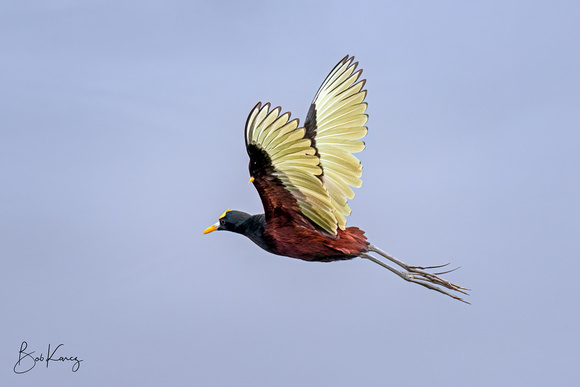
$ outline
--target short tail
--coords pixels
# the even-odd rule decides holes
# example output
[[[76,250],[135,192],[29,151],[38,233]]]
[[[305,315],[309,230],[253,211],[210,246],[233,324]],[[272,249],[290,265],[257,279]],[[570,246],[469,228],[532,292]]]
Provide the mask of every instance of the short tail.
[[[393,263],[404,269],[404,271],[400,271],[388,265],[382,261],[372,256],[368,253],[362,253],[360,257],[368,259],[386,268],[408,282],[412,282],[441,293],[460,301],[470,304],[458,295],[449,292],[443,289],[447,289],[465,295],[469,295],[466,291],[471,290],[452,283],[439,277],[439,275],[443,275],[458,269],[457,268],[441,272],[433,273],[426,272],[425,270],[436,269],[447,266],[448,264],[424,267],[418,266],[410,266],[398,260],[371,244],[368,245],[369,252],[374,252],[386,258]]]

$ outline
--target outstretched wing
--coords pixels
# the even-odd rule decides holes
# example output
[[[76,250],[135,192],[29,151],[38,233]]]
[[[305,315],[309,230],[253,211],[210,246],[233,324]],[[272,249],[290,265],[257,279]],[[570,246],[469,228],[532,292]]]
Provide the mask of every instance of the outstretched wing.
[[[246,145],[250,160],[250,172],[263,203],[267,220],[278,217],[284,217],[294,221],[300,217],[300,213],[329,233],[336,235],[337,221],[331,199],[321,180],[322,171],[319,158],[310,138],[305,138],[306,128],[298,128],[298,119],[290,120],[290,112],[280,114],[282,108],[278,107],[271,110],[269,102],[262,106],[259,102],[249,115],[245,130]]]
[[[365,114],[367,103],[363,102],[366,96],[366,90],[362,90],[366,81],[362,80],[357,82],[361,75],[362,69],[355,72],[358,62],[353,63],[354,58],[347,55],[334,68],[327,77],[319,89],[311,105],[305,122],[306,138],[312,139],[312,146],[317,149],[323,173],[322,181],[331,199],[332,206],[335,210],[334,215],[340,228],[344,230],[346,223],[345,215],[350,215],[351,211],[346,199],[352,199],[355,195],[351,187],[361,187],[362,166],[360,162],[352,153],[361,152],[365,147],[364,142],[359,140],[366,135],[368,129],[364,126],[369,116]]]

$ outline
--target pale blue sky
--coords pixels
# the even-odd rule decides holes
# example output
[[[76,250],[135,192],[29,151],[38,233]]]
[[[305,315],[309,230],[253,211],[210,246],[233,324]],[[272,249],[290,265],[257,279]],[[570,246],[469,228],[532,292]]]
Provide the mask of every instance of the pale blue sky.
[[[196,385],[201,386],[569,386],[580,380],[579,292],[580,248],[580,151],[580,4],[570,1],[247,2],[124,1],[4,1],[0,6],[0,238],[2,313],[0,341],[0,382],[12,386]],[[376,265],[362,259],[327,264],[311,263],[270,255],[243,237],[226,232],[200,235],[227,208],[261,213],[259,197],[249,181],[242,129],[249,111],[259,100],[281,106],[303,121],[312,97],[328,72],[346,54],[355,55],[367,78],[369,125],[366,150],[359,155],[364,167],[363,186],[357,190],[348,224],[364,229],[371,242],[411,265],[451,262],[462,269],[449,275],[450,280],[473,289],[468,306],[404,281]],[[80,370],[73,374],[69,364],[38,365],[23,376],[12,372],[22,340],[38,353],[62,343],[59,355],[83,358]]]

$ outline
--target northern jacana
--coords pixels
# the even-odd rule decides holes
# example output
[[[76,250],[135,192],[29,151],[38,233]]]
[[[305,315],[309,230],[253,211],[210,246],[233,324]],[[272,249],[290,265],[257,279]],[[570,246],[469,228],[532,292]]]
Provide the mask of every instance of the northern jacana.
[[[418,284],[465,302],[462,298],[443,289],[466,294],[467,289],[440,278],[439,275],[450,272],[432,273],[425,270],[440,268],[445,265],[425,267],[407,265],[395,259],[367,241],[363,231],[356,227],[346,227],[346,216],[352,212],[346,200],[354,198],[352,187],[361,187],[362,165],[353,154],[366,148],[361,139],[367,134],[366,92],[363,88],[367,80],[359,80],[363,69],[356,70],[358,63],[347,55],[334,67],[317,92],[307,114],[304,127],[300,127],[298,119],[290,120],[290,112],[281,114],[281,107],[271,109],[269,104],[258,103],[250,113],[245,126],[245,142],[250,161],[249,166],[250,180],[256,188],[263,204],[265,214],[252,215],[239,211],[228,210],[221,215],[218,222],[204,230],[203,235],[219,229],[244,234],[263,249],[274,254],[310,261],[328,262],[362,257],[381,265],[407,281]],[[369,254],[377,253],[403,269],[399,271]]]

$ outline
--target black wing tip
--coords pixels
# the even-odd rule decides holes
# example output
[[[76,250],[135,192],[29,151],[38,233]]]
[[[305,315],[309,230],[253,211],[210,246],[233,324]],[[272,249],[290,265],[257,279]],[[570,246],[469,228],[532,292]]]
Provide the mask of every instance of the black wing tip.
[[[288,124],[296,120],[298,128],[300,124],[300,120],[297,118],[291,119],[292,114],[290,111],[282,112],[282,106],[277,106],[271,109],[271,103],[269,102],[264,103],[264,104],[260,101],[252,108],[246,120],[245,131],[245,143],[247,148],[250,144],[248,142],[248,128],[256,123],[250,121],[254,112],[258,109],[258,111],[265,110],[267,111],[267,115],[274,111],[278,110],[277,115],[278,118],[285,115],[288,115]],[[257,115],[253,118],[256,119]]]
[[[280,105],[273,107],[271,106],[273,106],[270,102],[266,102],[260,109],[260,110],[265,109],[267,110],[268,114],[274,111],[278,110],[278,112],[277,116],[280,117],[285,115],[288,114],[288,122],[297,121],[298,121],[299,124],[299,118],[291,119],[292,113],[288,111],[283,112],[282,108]],[[257,106],[261,103],[257,103],[259,104],[255,106]],[[253,111],[256,107],[252,110]]]
[[[331,73],[335,71],[337,68],[346,64],[347,64],[347,69],[353,68],[353,75],[355,75],[357,80],[359,79],[363,72],[362,68],[356,69],[359,65],[359,61],[353,62],[356,56],[352,56],[346,55],[335,67]],[[362,80],[365,81],[367,80]]]
[[[246,120],[244,134],[246,148],[249,146],[248,141],[248,129],[250,126],[250,120],[254,111],[257,109],[261,109],[262,105],[262,101],[259,101],[250,111]],[[269,104],[268,102],[267,104],[263,106],[265,106]]]
[[[332,71],[329,73],[332,73],[338,69],[340,67],[346,64],[348,64],[347,68],[348,67],[352,66],[352,61],[353,61],[355,57],[348,54],[340,60],[334,67]],[[359,63],[357,62],[354,64],[356,68],[356,65]]]

